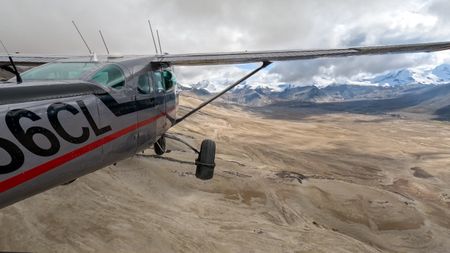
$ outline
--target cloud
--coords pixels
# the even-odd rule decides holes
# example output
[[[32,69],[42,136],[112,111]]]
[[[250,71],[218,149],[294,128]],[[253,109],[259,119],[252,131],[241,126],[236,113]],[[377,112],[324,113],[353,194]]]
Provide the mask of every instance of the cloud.
[[[450,2],[446,0],[387,0],[371,1],[349,0],[286,0],[282,1],[262,0],[230,0],[226,1],[182,0],[133,0],[123,1],[91,0],[65,1],[53,0],[3,0],[0,4],[0,39],[5,41],[10,51],[27,53],[84,54],[86,50],[70,21],[76,20],[92,49],[99,53],[105,53],[97,29],[102,29],[111,51],[115,53],[132,54],[152,54],[154,50],[146,21],[151,18],[153,25],[160,30],[163,50],[170,53],[209,52],[225,51],[330,48],[365,45],[450,40],[449,18]],[[450,57],[448,53],[437,53],[429,55],[418,54],[412,55],[357,57],[342,59],[329,59],[287,63],[278,63],[272,68],[262,74],[268,81],[297,82],[309,83],[323,75],[332,78],[350,78],[361,73],[377,73],[394,68],[410,67],[447,61]],[[193,79],[234,78],[246,71],[233,66],[231,67],[182,68],[177,71],[180,80],[188,82]]]
[[[257,68],[257,64],[250,64],[253,66],[247,66],[243,67],[238,65],[236,66],[213,66],[201,67],[197,66],[193,67],[179,67],[175,69],[175,74],[178,80],[185,84],[195,84],[200,82],[204,80],[208,80],[215,84],[221,86],[223,89],[226,85],[230,85],[238,80],[250,72],[251,72],[251,68]],[[271,73],[267,71],[262,71],[256,75],[247,80],[248,82],[256,84],[267,85],[272,84],[276,84],[280,83],[281,78],[280,74],[276,73]]]
[[[278,74],[282,77],[279,81],[289,83],[300,83],[312,84],[313,78],[319,76],[324,76],[332,78],[350,79],[363,73],[369,75],[402,68],[415,67],[422,65],[429,65],[434,63],[435,55],[429,54],[421,54],[417,55],[399,55],[377,56],[367,56],[351,57],[335,59],[323,59],[303,61],[288,63],[277,63],[270,71],[270,73]]]
[[[436,0],[434,1],[428,1],[427,5],[426,6],[426,11],[438,18],[440,23],[444,25],[450,23],[450,18],[448,14],[450,10],[450,5],[448,1],[444,0]]]

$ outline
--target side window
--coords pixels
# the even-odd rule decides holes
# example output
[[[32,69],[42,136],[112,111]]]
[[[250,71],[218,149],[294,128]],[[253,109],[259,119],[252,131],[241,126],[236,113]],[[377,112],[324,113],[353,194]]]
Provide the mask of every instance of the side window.
[[[152,72],[153,78],[153,80],[155,84],[156,92],[158,92],[159,93],[164,91],[165,90],[163,81],[161,72]]]
[[[162,72],[163,78],[164,79],[165,89],[168,90],[172,89],[175,85],[176,84],[176,80],[174,74],[171,72],[167,70],[166,70]]]
[[[149,73],[145,73],[141,75],[140,75],[138,79],[138,92],[141,94],[149,94],[153,93],[153,86],[150,79]]]
[[[107,87],[113,88],[116,89],[121,89],[125,84],[125,79],[124,75],[122,71],[118,66],[114,65],[108,65],[93,76],[92,81],[94,81]]]

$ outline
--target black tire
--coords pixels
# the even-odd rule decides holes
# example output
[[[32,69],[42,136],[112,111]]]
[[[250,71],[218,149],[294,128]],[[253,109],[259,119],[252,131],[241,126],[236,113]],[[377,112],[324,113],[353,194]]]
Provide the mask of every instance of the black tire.
[[[158,141],[154,143],[154,150],[157,155],[163,155],[166,151],[166,141],[164,136],[161,137],[161,138],[157,140]]]
[[[197,168],[196,171],[196,177],[202,180],[208,180],[213,178],[215,165],[215,161],[216,145],[214,141],[210,140],[207,139],[202,142],[198,158],[196,161]]]

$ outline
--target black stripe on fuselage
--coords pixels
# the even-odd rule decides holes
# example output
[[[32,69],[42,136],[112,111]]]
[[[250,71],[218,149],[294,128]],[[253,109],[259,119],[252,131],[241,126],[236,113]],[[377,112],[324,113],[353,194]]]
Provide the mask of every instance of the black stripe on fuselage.
[[[130,102],[119,103],[113,98],[111,94],[107,93],[103,94],[95,94],[115,116],[119,117],[120,116],[140,111],[151,108],[175,100],[175,96],[174,91],[170,93],[145,99],[129,101]]]
[[[106,93],[104,94],[95,94],[95,96],[99,98],[108,109],[117,117],[135,112],[151,108],[163,103],[163,96],[159,97],[153,97],[145,99],[139,100],[135,100],[127,102],[119,103],[113,98],[111,94]]]
[[[65,98],[79,96],[94,95],[101,100],[106,107],[117,117],[147,109],[175,100],[175,96],[174,92],[162,95],[158,95],[144,99],[131,101],[120,103],[110,94],[100,87],[96,85],[88,83],[63,83],[57,84],[44,85],[40,84],[32,85],[22,85],[3,87],[0,86],[0,104],[12,104],[29,102]]]

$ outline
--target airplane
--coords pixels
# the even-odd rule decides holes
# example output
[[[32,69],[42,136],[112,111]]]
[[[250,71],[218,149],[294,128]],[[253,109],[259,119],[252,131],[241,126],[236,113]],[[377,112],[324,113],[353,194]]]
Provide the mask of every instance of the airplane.
[[[57,186],[70,183],[82,176],[132,156],[153,145],[156,154],[163,155],[166,150],[166,138],[170,138],[169,130],[230,90],[275,61],[286,61],[322,58],[403,53],[434,52],[450,49],[450,42],[427,43],[317,50],[294,50],[247,52],[196,54],[158,54],[150,56],[102,56],[90,55],[86,57],[8,55],[0,56],[0,68],[17,76],[0,85],[0,209],[24,199]],[[181,117],[177,117],[178,99],[177,83],[172,70],[172,66],[255,63],[261,62],[261,65],[211,98]],[[199,151],[185,142],[198,154],[196,161],[196,177],[203,180],[212,179],[215,166],[215,142],[206,138],[202,143]],[[17,68],[18,65],[34,67],[20,74]]]

